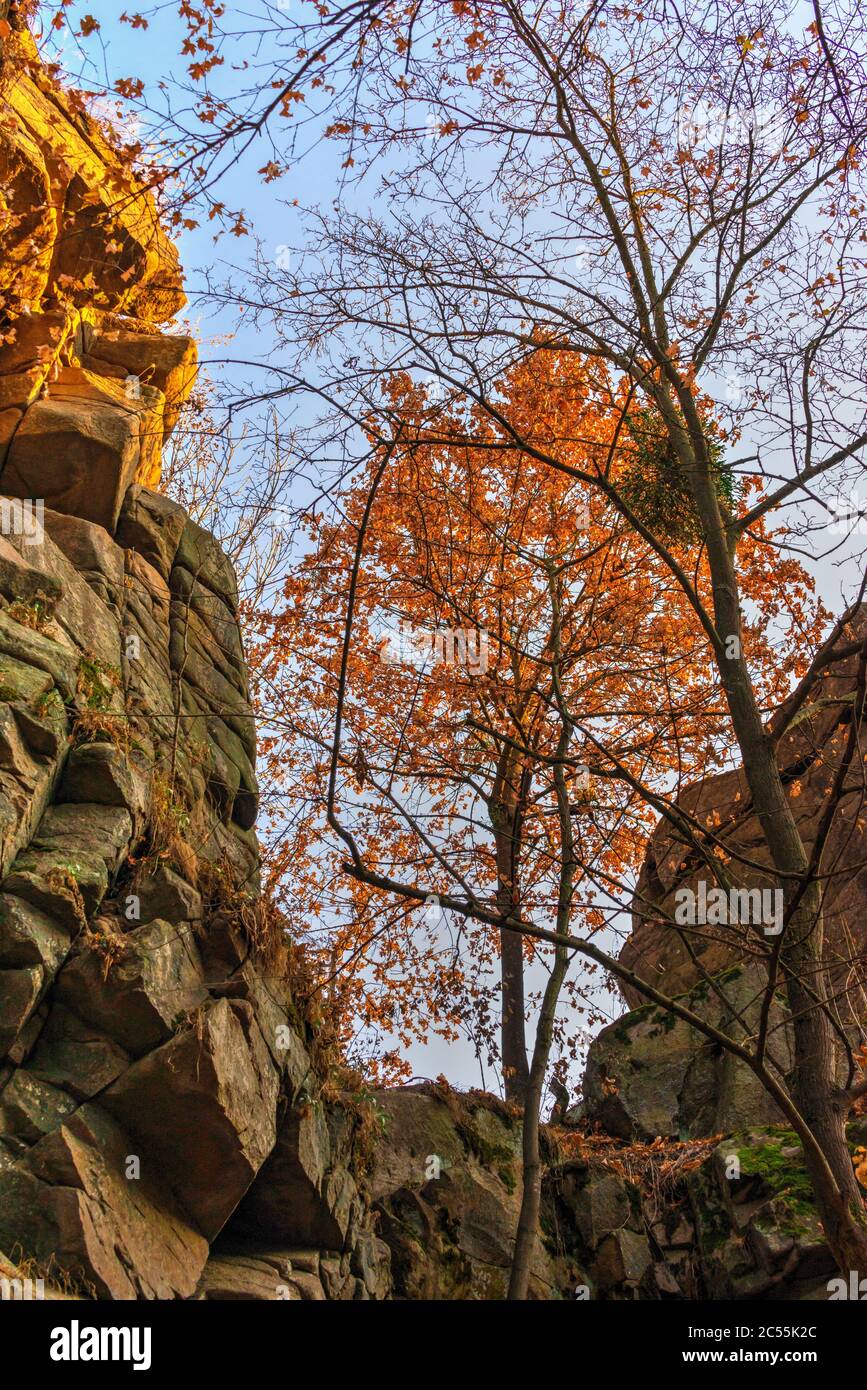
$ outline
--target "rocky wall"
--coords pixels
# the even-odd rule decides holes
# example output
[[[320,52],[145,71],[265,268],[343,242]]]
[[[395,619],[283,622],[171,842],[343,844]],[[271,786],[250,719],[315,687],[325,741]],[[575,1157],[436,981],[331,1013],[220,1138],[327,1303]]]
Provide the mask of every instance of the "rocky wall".
[[[184,304],[177,252],[161,228],[157,206],[111,138],[42,66],[14,6],[0,12],[0,530],[0,1252],[61,1278],[64,1286],[105,1298],[371,1298],[388,1289],[388,1253],[376,1238],[355,1174],[360,1120],[357,1108],[322,1099],[327,1078],[313,1065],[310,1036],[279,969],[279,924],[265,950],[260,899],[255,735],[233,569],[213,538],[158,491],[162,447],[194,382],[196,345],[172,326],[161,328]]]

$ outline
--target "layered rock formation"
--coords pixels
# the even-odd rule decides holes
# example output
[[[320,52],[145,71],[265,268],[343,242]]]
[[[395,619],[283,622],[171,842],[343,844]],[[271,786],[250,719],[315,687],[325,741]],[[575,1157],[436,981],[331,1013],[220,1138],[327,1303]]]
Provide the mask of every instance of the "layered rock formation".
[[[46,506],[99,524],[113,535],[125,494],[133,481],[152,486],[159,478],[160,450],[195,375],[195,345],[188,337],[160,334],[154,325],[172,317],[185,304],[177,253],[161,227],[153,199],[146,196],[97,122],[43,70],[28,32],[3,3],[0,18],[16,26],[0,42],[0,97],[5,115],[0,130],[0,306],[4,324],[0,370],[0,490],[5,496],[43,500]]]
[[[162,445],[194,380],[195,344],[158,326],[184,305],[177,253],[161,229],[155,205],[97,126],[39,65],[27,30],[7,26],[0,41],[1,153],[4,198],[0,276],[0,1201],[0,1250],[55,1271],[100,1297],[372,1298],[387,1289],[387,1252],[375,1236],[353,1174],[360,1122],[357,1110],[323,1101],[307,1028],[278,969],[282,943],[258,900],[256,746],[232,568],[213,538],[157,491]]]
[[[217,1296],[226,1289],[225,1254],[215,1271],[208,1264],[211,1245],[236,1215],[246,1259],[264,1246],[280,1258],[271,1296],[306,1297],[316,1281],[289,1279],[288,1247],[314,1245],[352,1295],[377,1291],[383,1255],[364,1229],[364,1208],[349,1170],[355,1118],[318,1102],[306,1031],[282,979],[267,967],[258,948],[255,740],[237,619],[234,577],[216,543],[169,501],[134,484],[126,493],[114,537],[92,522],[46,509],[40,541],[13,534],[0,544],[0,641],[3,814],[0,903],[0,1245],[3,1251],[21,1249],[43,1267],[54,1265],[100,1297],[118,1298]],[[281,1183],[296,1182],[291,1220],[257,1225]]]
[[[641,978],[674,994],[686,992],[703,978],[734,967],[745,958],[743,943],[756,937],[725,925],[690,926],[687,933],[674,928],[677,890],[696,887],[710,875],[696,850],[685,842],[670,822],[662,819],[652,837],[636,889],[632,931],[619,959]],[[768,731],[779,738],[779,762],[801,835],[810,853],[850,728],[857,694],[858,650],[867,632],[867,608],[862,606],[834,643],[817,656],[815,680],[809,675],[775,714]],[[861,810],[866,747],[861,733],[823,855],[828,879],[824,902],[826,961],[829,973],[845,1002],[849,1020],[867,1018],[867,975],[864,959],[867,942],[867,872],[860,868],[867,859],[867,822]],[[705,779],[686,790],[679,802],[680,808],[727,846],[753,862],[755,869],[732,861],[730,871],[740,888],[767,887],[776,883],[769,868],[769,855],[742,768]],[[622,993],[632,1008],[644,1003],[638,991],[625,986]]]

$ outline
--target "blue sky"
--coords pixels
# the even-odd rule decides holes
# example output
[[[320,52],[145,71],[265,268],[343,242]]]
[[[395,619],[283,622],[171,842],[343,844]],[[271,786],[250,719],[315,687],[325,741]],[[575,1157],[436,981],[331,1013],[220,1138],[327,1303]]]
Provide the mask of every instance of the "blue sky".
[[[239,240],[224,235],[215,245],[211,224],[184,233],[178,238],[190,301],[186,314],[192,334],[199,340],[202,361],[214,378],[237,383],[250,377],[250,368],[238,363],[268,362],[273,347],[260,330],[238,322],[234,311],[216,308],[202,293],[207,273],[219,280],[230,266],[243,266],[258,240],[268,256],[279,257],[281,247],[297,242],[301,233],[298,213],[288,204],[295,200],[303,206],[330,205],[340,184],[339,156],[334,145],[319,145],[310,157],[300,161],[290,178],[267,185],[256,171],[271,155],[264,139],[224,173],[219,196],[230,207],[243,209],[253,237]],[[59,58],[70,76],[88,89],[106,90],[120,77],[140,77],[155,101],[159,99],[159,82],[183,78],[187,61],[179,52],[185,30],[172,0],[150,15],[150,27],[144,32],[118,22],[118,6],[105,0],[89,0],[72,8],[73,22],[88,12],[100,22],[100,34],[88,40],[86,65],[73,38],[61,39]],[[432,1076],[442,1071],[459,1084],[479,1085],[481,1075],[469,1044],[446,1044],[435,1039],[427,1048],[414,1048],[410,1058],[418,1074]],[[239,27],[247,27],[300,0],[282,0],[279,6],[269,7],[264,0],[252,0],[235,10]],[[833,611],[840,607],[839,570],[826,563],[815,571],[824,597]],[[217,88],[233,81],[232,61],[253,54],[249,45],[225,51],[226,65],[215,77]],[[368,199],[364,187],[352,193],[356,205]]]
[[[215,307],[203,292],[207,272],[219,279],[233,267],[243,267],[258,241],[269,256],[279,257],[281,248],[300,240],[300,222],[291,202],[312,206],[331,203],[340,179],[339,159],[333,145],[319,146],[313,158],[304,159],[291,179],[265,185],[257,171],[269,156],[268,145],[263,140],[225,173],[219,195],[229,207],[244,209],[252,237],[239,240],[225,235],[215,243],[211,224],[183,232],[177,239],[184,269],[189,304],[183,315],[200,345],[200,359],[212,376],[229,384],[249,375],[249,362],[269,362],[269,345],[258,330],[239,323],[233,311]],[[84,64],[81,49],[68,33],[54,50],[70,78],[83,88],[109,94],[105,101],[96,100],[96,113],[115,115],[116,103],[109,92],[118,77],[139,77],[157,100],[159,81],[182,77],[187,60],[178,55],[185,29],[172,2],[151,18],[146,32],[118,22],[119,7],[104,0],[88,0],[72,9],[73,20],[88,12],[99,21],[101,31],[87,42]],[[456,1085],[497,1087],[490,1068],[481,1069],[469,1041],[447,1042],[435,1037],[426,1045],[414,1045],[407,1054],[417,1076],[434,1078],[442,1072]],[[243,13],[262,15],[268,8],[255,0]]]
[[[71,11],[73,27],[85,12],[97,19],[101,29],[81,46],[67,30],[51,46],[70,78],[87,90],[108,94],[96,103],[97,113],[114,115],[118,102],[111,92],[115,80],[126,77],[141,78],[152,102],[160,102],[159,84],[165,81],[171,89],[183,83],[188,58],[179,55],[186,28],[177,14],[177,3],[169,3],[150,14],[148,30],[136,30],[119,21],[120,7],[105,0],[87,0],[87,4],[76,4]],[[263,139],[228,169],[220,184],[220,196],[227,205],[244,210],[255,238],[276,258],[280,247],[298,236],[298,218],[287,202],[315,203],[332,198],[338,173],[330,148],[320,150],[315,160],[304,160],[300,176],[293,174],[292,183],[265,184],[256,171],[268,157],[268,146]],[[202,360],[216,376],[232,369],[227,359],[268,360],[259,334],[245,329],[231,312],[218,312],[200,300],[205,271],[220,273],[222,267],[242,265],[251,252],[251,240],[223,236],[215,243],[213,223],[176,235],[184,267],[189,304],[186,314],[200,343]],[[268,8],[255,1],[242,12],[251,15],[264,13]]]

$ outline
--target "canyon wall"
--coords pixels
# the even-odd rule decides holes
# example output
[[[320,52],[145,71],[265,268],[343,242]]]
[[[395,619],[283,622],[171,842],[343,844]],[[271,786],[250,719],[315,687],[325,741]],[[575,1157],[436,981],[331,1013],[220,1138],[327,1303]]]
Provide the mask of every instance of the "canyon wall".
[[[153,198],[134,181],[104,132],[42,68],[23,27],[0,39],[2,220],[0,244],[0,1063],[0,1251],[60,1272],[86,1291],[108,1298],[226,1296],[255,1277],[266,1297],[380,1297],[387,1286],[387,1252],[374,1235],[351,1168],[361,1122],[356,1111],[325,1102],[308,1046],[312,1039],[278,967],[285,951],[258,898],[256,746],[233,570],[215,540],[158,491],[161,451],[194,380],[196,353],[191,339],[159,327],[185,304],[176,250],[161,229]]]

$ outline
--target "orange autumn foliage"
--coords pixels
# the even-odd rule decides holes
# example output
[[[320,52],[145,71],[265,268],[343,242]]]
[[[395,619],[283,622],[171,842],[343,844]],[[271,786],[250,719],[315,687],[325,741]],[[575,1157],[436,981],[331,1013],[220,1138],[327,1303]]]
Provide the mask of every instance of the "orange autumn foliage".
[[[572,933],[614,936],[657,812],[637,787],[663,795],[726,763],[734,745],[706,634],[669,571],[598,491],[532,457],[534,449],[615,480],[632,462],[619,442],[624,390],[577,357],[535,353],[501,383],[503,426],[430,397],[404,375],[387,383],[396,437],[373,499],[357,574],[336,782],[336,810],[375,871],[433,894],[475,898],[547,928],[553,924],[564,844],[553,786],[554,755],[566,724],[570,740],[566,770],[578,873]],[[259,620],[256,660],[260,703],[269,729],[263,754],[272,798],[271,865],[296,941],[304,943],[353,1061],[372,1061],[379,1076],[406,1073],[400,1049],[434,1031],[446,1039],[469,1037],[482,1059],[497,1059],[499,932],[349,879],[340,867],[348,855],[324,820],[348,600],[359,531],[383,451],[380,446],[365,474],[343,491],[337,518],[310,520],[309,549],[285,585],[283,611]],[[825,617],[802,570],[756,531],[739,552],[747,650],[761,700],[773,708],[804,669]],[[573,1012],[557,1038],[564,1060],[580,1049],[576,1013],[589,1023],[598,1017],[598,984],[585,975],[571,982]],[[706,597],[709,577],[701,553],[683,548],[677,555]],[[525,940],[528,961],[546,949]]]

